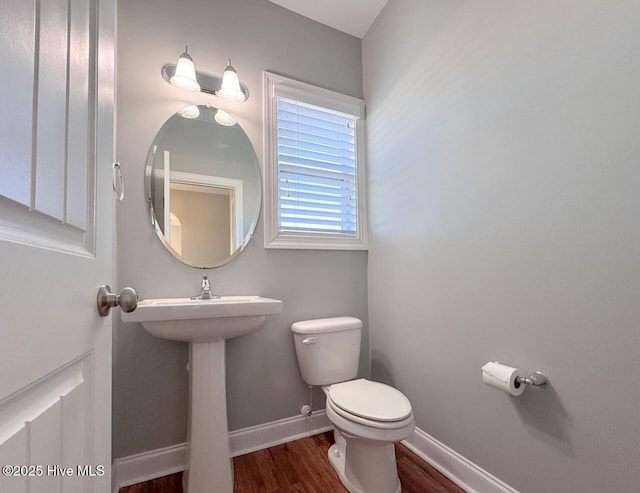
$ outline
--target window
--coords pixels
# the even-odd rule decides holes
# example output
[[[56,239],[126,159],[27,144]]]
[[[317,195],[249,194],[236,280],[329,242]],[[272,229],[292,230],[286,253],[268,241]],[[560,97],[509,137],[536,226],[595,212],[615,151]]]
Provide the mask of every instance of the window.
[[[364,149],[364,104],[362,100],[319,88],[264,71],[265,131],[265,248],[349,249],[366,249],[366,211]]]

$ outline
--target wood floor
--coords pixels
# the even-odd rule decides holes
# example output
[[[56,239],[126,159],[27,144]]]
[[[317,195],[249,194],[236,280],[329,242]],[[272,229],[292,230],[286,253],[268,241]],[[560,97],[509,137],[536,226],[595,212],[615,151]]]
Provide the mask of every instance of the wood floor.
[[[326,454],[328,449],[333,442],[333,432],[320,434],[234,458],[234,493],[343,493],[347,492],[329,463]],[[402,485],[403,493],[464,493],[464,490],[457,486],[404,446],[396,444],[396,455],[399,475]],[[182,493],[182,472],[151,481],[123,488],[119,493]]]

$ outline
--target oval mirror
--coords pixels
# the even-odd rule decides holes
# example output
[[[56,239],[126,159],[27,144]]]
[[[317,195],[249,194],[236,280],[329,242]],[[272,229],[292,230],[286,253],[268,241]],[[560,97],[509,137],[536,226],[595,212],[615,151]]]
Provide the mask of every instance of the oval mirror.
[[[259,215],[261,200],[261,180],[259,166],[252,144],[243,129],[228,113],[211,106],[188,106],[168,119],[156,136],[149,152],[145,174],[146,196],[154,229],[164,245],[178,260],[193,267],[210,268],[222,265],[230,261],[246,246],[252,235]]]

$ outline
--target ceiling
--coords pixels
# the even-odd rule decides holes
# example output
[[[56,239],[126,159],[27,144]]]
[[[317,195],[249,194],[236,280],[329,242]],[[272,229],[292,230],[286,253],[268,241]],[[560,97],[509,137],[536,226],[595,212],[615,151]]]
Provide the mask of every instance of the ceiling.
[[[268,0],[274,3],[311,19],[357,37],[362,38],[387,2],[387,0]]]

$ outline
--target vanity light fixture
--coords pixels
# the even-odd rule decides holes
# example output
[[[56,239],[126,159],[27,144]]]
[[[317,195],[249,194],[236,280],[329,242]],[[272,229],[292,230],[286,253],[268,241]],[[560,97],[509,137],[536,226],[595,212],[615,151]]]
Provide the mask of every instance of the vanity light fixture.
[[[246,86],[240,82],[236,71],[229,60],[222,77],[212,75],[197,71],[195,69],[192,57],[189,54],[186,46],[185,50],[178,59],[177,64],[168,64],[162,67],[161,71],[163,78],[175,87],[187,92],[201,92],[214,95],[228,102],[235,103],[240,103],[246,101],[249,96],[249,92]]]

